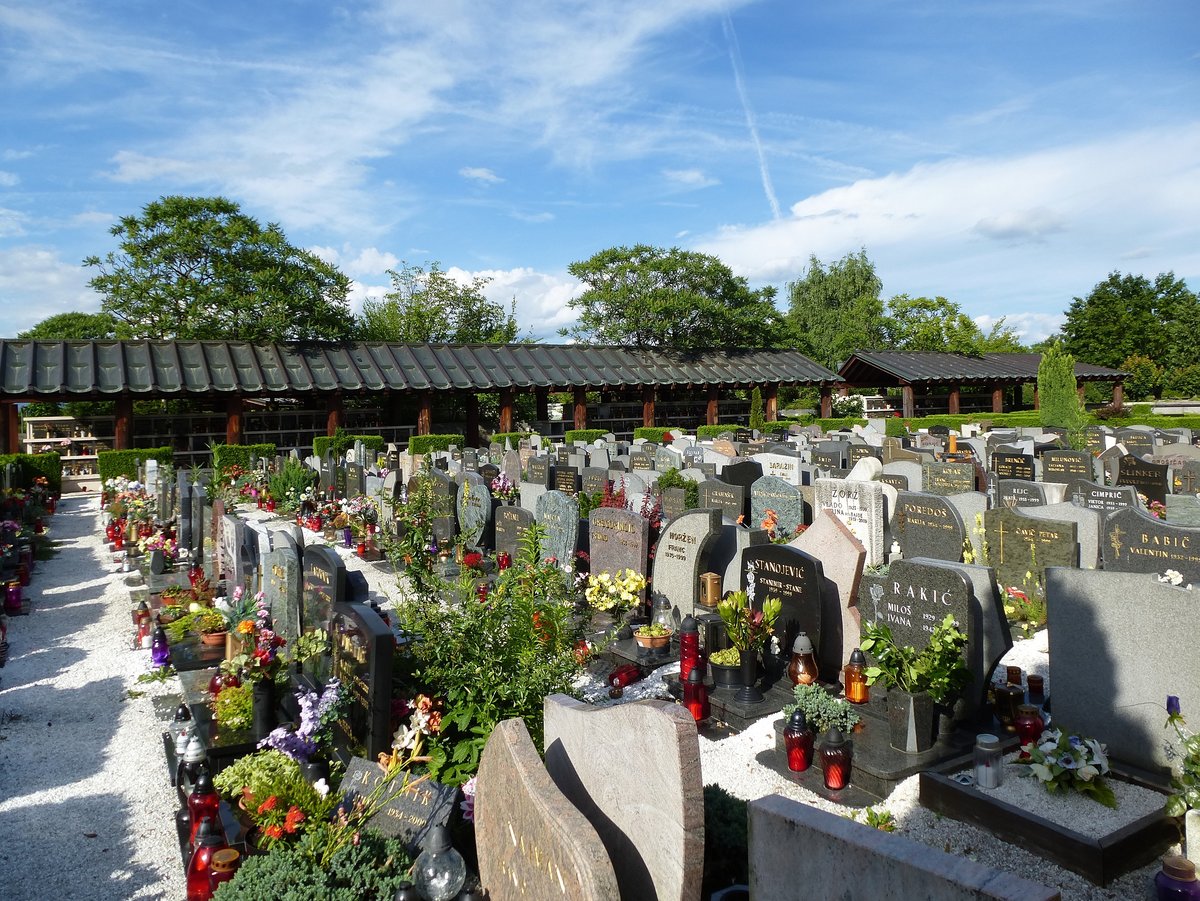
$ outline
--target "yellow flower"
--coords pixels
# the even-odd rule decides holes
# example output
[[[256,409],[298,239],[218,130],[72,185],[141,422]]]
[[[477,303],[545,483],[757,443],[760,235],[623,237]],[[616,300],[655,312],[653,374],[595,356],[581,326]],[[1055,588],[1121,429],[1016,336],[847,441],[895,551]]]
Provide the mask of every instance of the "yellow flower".
[[[254,633],[254,622],[251,620],[242,620],[237,627],[237,633],[244,635],[248,635]]]

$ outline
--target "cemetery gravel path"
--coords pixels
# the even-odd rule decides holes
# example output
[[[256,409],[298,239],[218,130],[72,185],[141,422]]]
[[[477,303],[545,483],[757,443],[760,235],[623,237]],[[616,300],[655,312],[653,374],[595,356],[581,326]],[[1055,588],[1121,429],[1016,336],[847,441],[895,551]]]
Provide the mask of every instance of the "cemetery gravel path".
[[[32,615],[9,618],[9,662],[0,672],[0,897],[7,901],[54,899],[181,899],[186,892],[174,828],[175,794],[171,787],[151,696],[171,689],[136,684],[136,677],[149,669],[149,651],[133,651],[129,589],[102,540],[98,495],[67,495],[46,523],[57,554],[37,564],[28,593],[33,598]],[[147,693],[131,699],[129,689]]]

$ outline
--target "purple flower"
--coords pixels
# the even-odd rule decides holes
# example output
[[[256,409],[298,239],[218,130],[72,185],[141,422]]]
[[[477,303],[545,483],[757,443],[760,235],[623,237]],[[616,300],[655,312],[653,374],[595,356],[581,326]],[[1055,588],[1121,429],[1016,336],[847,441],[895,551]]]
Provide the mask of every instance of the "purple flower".
[[[1166,706],[1167,712],[1169,716],[1181,716],[1181,708],[1180,701],[1178,696],[1168,696]]]

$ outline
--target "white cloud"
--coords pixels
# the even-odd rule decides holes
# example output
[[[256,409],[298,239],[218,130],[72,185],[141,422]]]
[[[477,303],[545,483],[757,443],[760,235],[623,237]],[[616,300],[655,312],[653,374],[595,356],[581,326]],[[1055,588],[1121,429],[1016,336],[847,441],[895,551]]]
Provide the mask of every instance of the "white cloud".
[[[493,184],[502,183],[504,179],[495,174],[491,169],[480,167],[464,167],[460,169],[458,174],[464,178],[484,184]]]
[[[719,184],[719,180],[706,175],[702,170],[693,168],[680,170],[669,169],[663,171],[663,175],[667,180],[675,185],[691,189],[708,187]]]
[[[557,340],[557,330],[573,323],[576,318],[575,313],[567,306],[568,302],[582,291],[582,285],[570,275],[540,272],[528,267],[522,267],[504,270],[488,269],[470,272],[452,266],[446,273],[463,284],[469,284],[473,277],[483,277],[491,280],[483,292],[487,298],[506,307],[515,300],[516,306],[515,316],[523,334],[528,333],[545,340]]]
[[[520,211],[513,211],[511,214],[512,218],[531,224],[538,224],[553,221],[555,218],[554,214],[547,211],[535,213],[527,213]]]
[[[0,187],[11,187],[15,186],[20,182],[20,178],[14,173],[2,170],[0,170]]]
[[[95,225],[110,226],[114,224],[119,217],[111,213],[99,211],[85,211],[73,215],[70,220],[71,224],[77,226],[91,226]]]
[[[717,255],[739,273],[757,281],[786,281],[802,275],[811,254],[827,262],[864,247],[884,282],[885,294],[942,295],[958,302],[970,314],[1050,314],[1065,309],[1073,296],[1084,294],[1127,255],[1138,255],[1147,270],[1200,274],[1200,235],[1193,212],[1200,204],[1200,122],[1151,131],[1100,137],[1096,141],[1005,158],[960,159],[916,166],[905,172],[861,180],[796,201],[784,221],[730,226],[697,242],[697,249]]]
[[[19,211],[0,207],[0,238],[20,237],[26,233],[27,216]]]
[[[399,258],[390,252],[382,251],[374,247],[368,247],[360,250],[356,256],[345,263],[345,271],[352,276],[369,275],[375,276],[384,274],[387,270],[395,269],[400,262]]]
[[[984,314],[973,318],[977,325],[986,333],[1000,319],[1004,319],[1004,326],[1012,328],[1022,343],[1027,345],[1038,342],[1060,331],[1065,320],[1064,314],[1017,313],[998,317]]]
[[[88,274],[80,264],[63,262],[55,250],[32,245],[0,248],[0,336],[12,336],[53,315],[66,312],[99,312],[102,299],[87,285]]]

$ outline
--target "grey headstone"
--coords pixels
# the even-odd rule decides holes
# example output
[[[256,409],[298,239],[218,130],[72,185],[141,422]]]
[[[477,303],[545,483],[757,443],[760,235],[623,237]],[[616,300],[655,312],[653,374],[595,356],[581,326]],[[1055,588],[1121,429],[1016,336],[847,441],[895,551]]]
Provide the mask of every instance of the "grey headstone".
[[[932,494],[901,491],[898,496],[896,512],[892,522],[892,535],[898,543],[905,558],[924,557],[956,562],[962,561],[966,528],[957,508],[948,499]]]
[[[481,879],[491,901],[517,901],[561,899],[576,901],[611,901],[621,896],[611,857],[595,828],[551,779],[522,719],[503,720],[489,736],[479,767],[475,808],[475,831]]]
[[[1100,513],[1105,514],[1121,509],[1140,506],[1137,497],[1136,489],[1130,486],[1108,487],[1077,480],[1068,485],[1066,496],[1072,503]]]
[[[946,496],[972,491],[977,488],[975,464],[962,462],[944,462],[932,461],[923,464],[921,470],[921,490],[925,493]]]
[[[403,777],[383,786],[384,772],[377,762],[360,757],[352,757],[347,764],[340,788],[343,798],[350,804],[374,795],[378,805],[378,812],[367,820],[365,825],[387,836],[400,839],[411,856],[419,854],[427,835],[435,826],[447,826],[458,802],[458,788],[427,779],[413,780],[406,786]]]
[[[1046,566],[1078,566],[1079,552],[1075,523],[1049,520],[1033,520],[1010,508],[998,508],[984,512],[985,535],[988,547],[988,562],[995,570],[1000,588],[1018,587],[1027,592],[1032,588],[1031,580],[1040,584]]]
[[[923,491],[923,475],[924,464],[905,460],[900,460],[884,464],[884,471],[881,477],[881,481],[886,481],[890,475],[906,480],[907,485],[894,484],[898,490],[902,488],[912,491]]]
[[[801,492],[795,485],[775,476],[767,475],[757,480],[751,487],[751,506],[750,525],[761,528],[769,510],[773,512],[777,520],[776,533],[778,537],[790,537],[795,535],[797,528],[810,522],[812,518],[811,512],[805,503]]]
[[[638,513],[621,509],[601,507],[592,510],[589,515],[589,536],[591,572],[615,574],[623,570],[628,569],[644,576],[648,572],[649,522]]]
[[[1104,569],[1110,572],[1162,573],[1169,569],[1180,572],[1185,582],[1200,583],[1200,529],[1175,526],[1153,517],[1139,509],[1128,508],[1109,514],[1104,521],[1101,548]]]
[[[482,547],[492,514],[492,501],[490,492],[483,477],[475,473],[465,472],[458,490],[457,505],[459,525],[463,539],[468,547]]]
[[[1155,448],[1153,438],[1150,432],[1132,428],[1116,429],[1115,437],[1117,441],[1124,445],[1129,454],[1139,457],[1152,454]]]
[[[578,545],[579,529],[579,506],[575,498],[558,491],[547,491],[537,501],[536,519],[546,530],[546,537],[543,552],[545,556],[555,558],[561,567],[566,568],[572,567]]]
[[[883,489],[879,482],[865,482],[834,479],[817,479],[817,507],[831,510],[863,544],[867,552],[867,566],[876,566],[884,563],[884,550],[883,541],[884,519]]]
[[[699,597],[699,578],[709,547],[721,528],[721,512],[715,509],[698,509],[689,511],[664,525],[652,567],[653,592],[666,596],[682,617],[693,614]]]
[[[1083,568],[1094,569],[1100,565],[1100,547],[1099,542],[1103,516],[1097,512],[1068,502],[1042,506],[1022,507],[1020,511],[1022,515],[1037,519],[1046,519],[1064,522],[1074,522],[1080,549],[1079,565]]]
[[[515,558],[520,549],[520,543],[525,531],[535,522],[534,514],[522,507],[506,505],[495,507],[494,520],[495,549],[497,553],[508,553]]]
[[[1174,494],[1189,494],[1193,495],[1200,494],[1200,462],[1188,461],[1172,468],[1172,489]]]
[[[997,484],[998,496],[998,505],[1010,508],[1044,506],[1047,500],[1045,492],[1041,484],[1019,479],[999,479]]]
[[[581,477],[581,490],[587,494],[603,493],[607,487],[609,481],[607,468],[588,467],[583,470]]]
[[[755,462],[759,464],[765,476],[772,476],[777,477],[794,486],[803,484],[801,468],[802,461],[798,455],[766,452],[755,456]]]
[[[720,510],[724,519],[734,522],[745,515],[745,489],[740,486],[735,486],[718,479],[707,479],[699,485],[699,506],[704,507],[712,507]]]
[[[390,753],[392,741],[390,722],[393,659],[395,643],[391,629],[366,603],[342,603],[334,604],[329,634],[332,646],[332,675],[344,685],[352,686],[346,708],[333,727],[335,748],[343,748],[373,760],[383,753]]]
[[[704,860],[704,809],[698,738],[694,720],[681,706],[661,701],[644,701],[603,709],[593,708],[563,694],[545,698],[545,726],[546,768],[558,788],[588,818],[603,841],[614,866],[622,898],[698,899]],[[650,784],[655,786],[654,805],[630,804]]]
[[[285,540],[284,546],[272,550],[264,558],[264,571],[263,586],[264,598],[269,610],[277,632],[289,642],[293,642],[301,633],[300,615],[302,588],[302,581],[300,556]]]
[[[1047,590],[1053,600],[1048,606],[1050,669],[1055,724],[1068,733],[1081,733],[1107,744],[1112,758],[1165,776],[1171,766],[1170,747],[1177,767],[1179,750],[1173,730],[1164,728],[1166,695],[1178,696],[1185,715],[1200,709],[1200,656],[1196,652],[1196,598],[1194,592],[1160,583],[1152,575],[1060,569],[1047,570]]]
[[[1169,490],[1170,479],[1169,466],[1152,463],[1131,454],[1127,454],[1120,458],[1115,485],[1128,485],[1133,487],[1150,501],[1157,501],[1165,504],[1166,496]]]
[[[1054,450],[1043,453],[1041,463],[1042,481],[1068,484],[1078,479],[1094,481],[1096,477],[1095,466],[1095,459],[1090,453],[1070,450]]]
[[[336,551],[325,545],[314,545],[305,549],[302,563],[303,571],[301,611],[301,632],[315,631],[326,633],[330,631],[335,606],[344,601],[347,595],[347,577],[345,565]],[[316,661],[309,661],[304,664],[306,677],[311,677],[315,685],[324,683],[330,675],[330,658],[326,657]]]
[[[765,530],[737,526],[723,519],[720,531],[710,547],[707,566],[709,571],[721,575],[723,591],[736,590],[741,587],[742,573],[742,554],[747,548],[769,543],[769,538]]]
[[[1031,481],[1035,479],[1035,463],[1033,454],[1009,453],[996,450],[991,457],[991,469],[999,479],[1022,479]]]

